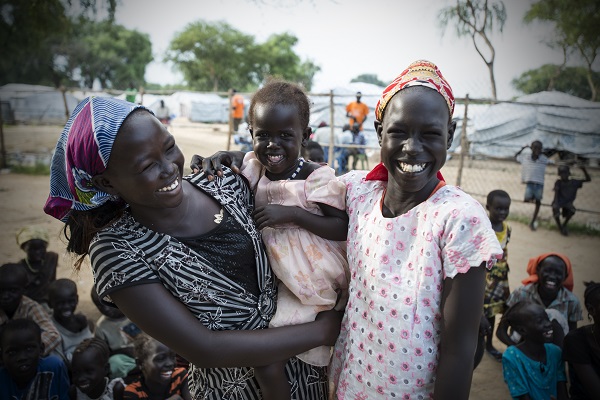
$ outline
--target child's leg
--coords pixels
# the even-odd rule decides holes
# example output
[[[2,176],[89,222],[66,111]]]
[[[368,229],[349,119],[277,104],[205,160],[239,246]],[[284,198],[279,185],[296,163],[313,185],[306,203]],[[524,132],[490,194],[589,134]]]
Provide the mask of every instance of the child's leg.
[[[539,211],[541,204],[541,200],[536,199],[535,202],[535,207],[534,212],[531,223],[530,222],[530,227],[532,230],[536,230],[537,229],[536,225],[536,221]]]
[[[284,370],[287,360],[265,366],[254,368],[255,376],[260,386],[263,400],[286,400],[291,399],[291,388]]]
[[[490,332],[487,336],[486,345],[486,351],[492,355],[496,360],[501,361],[502,357],[502,353],[496,349],[493,345],[493,334],[495,326],[495,316],[493,316],[488,318],[488,321],[491,327]]]
[[[563,225],[560,220],[560,208],[554,207],[553,208],[553,216],[557,224],[557,226],[560,232],[562,233],[563,229]]]

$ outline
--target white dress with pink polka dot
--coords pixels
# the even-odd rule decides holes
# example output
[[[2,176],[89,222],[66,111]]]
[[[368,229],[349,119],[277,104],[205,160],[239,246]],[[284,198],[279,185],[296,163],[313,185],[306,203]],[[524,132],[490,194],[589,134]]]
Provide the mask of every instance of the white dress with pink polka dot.
[[[347,210],[350,218],[347,247],[349,267],[351,273],[350,298],[342,326],[342,331],[335,347],[331,368],[331,378],[337,386],[337,399],[423,399],[432,397],[437,364],[440,333],[442,287],[444,278],[451,278],[485,262],[490,268],[502,251],[485,211],[478,202],[457,187],[446,185],[439,189],[427,200],[399,217],[386,219],[382,216],[380,204],[387,182],[363,180],[367,172],[358,171],[349,173],[340,178],[347,184]]]

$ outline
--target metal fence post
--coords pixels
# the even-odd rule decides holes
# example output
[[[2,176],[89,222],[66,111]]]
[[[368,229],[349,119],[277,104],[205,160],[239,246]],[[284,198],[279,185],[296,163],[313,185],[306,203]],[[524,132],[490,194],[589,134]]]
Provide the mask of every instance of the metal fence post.
[[[334,97],[333,90],[330,90],[329,96],[330,98],[330,133],[328,153],[328,158],[330,167],[335,169],[334,161],[334,143],[335,139],[334,134],[334,119],[335,121],[334,114]]]
[[[228,120],[228,136],[227,141],[226,150],[229,151],[231,147],[231,140],[233,133],[233,126],[232,107],[232,103],[233,89],[230,88],[228,91],[228,101],[229,105],[228,110],[229,110],[228,115],[229,113]]]
[[[466,131],[468,120],[468,114],[469,96],[467,93],[465,100],[465,107],[463,119],[461,129],[461,150],[458,169],[457,174],[456,187],[461,185],[463,166],[464,166],[464,159],[468,154],[468,143],[466,135]]]

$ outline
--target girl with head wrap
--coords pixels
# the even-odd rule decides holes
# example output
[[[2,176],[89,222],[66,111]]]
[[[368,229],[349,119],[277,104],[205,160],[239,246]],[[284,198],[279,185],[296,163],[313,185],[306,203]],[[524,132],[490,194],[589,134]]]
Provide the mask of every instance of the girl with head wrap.
[[[375,126],[381,147],[381,163],[371,171],[352,171],[340,178],[347,186],[346,208],[349,218],[347,249],[351,278],[348,301],[340,335],[335,347],[330,371],[337,399],[428,398],[468,399],[485,285],[485,273],[503,253],[484,209],[478,202],[456,187],[445,184],[438,172],[446,160],[446,153],[451,144],[456,125],[452,120],[454,98],[450,86],[436,66],[427,60],[413,63],[386,88],[377,106]],[[231,153],[219,153],[204,160],[202,165],[207,173],[219,175],[221,161],[241,165],[239,155]]]
[[[24,295],[41,304],[47,305],[48,301],[48,288],[50,284],[56,280],[56,272],[58,264],[58,254],[47,250],[49,239],[48,231],[42,226],[29,225],[24,227],[17,232],[16,239],[18,246],[25,252],[26,256],[19,263],[23,265],[27,273],[27,284],[25,290]]]
[[[190,389],[194,398],[213,399],[231,398],[256,399],[262,398],[252,368],[291,358],[286,367],[287,376],[295,390],[295,399],[325,399],[326,386],[309,380],[314,373],[310,366],[297,359],[295,355],[321,345],[332,345],[339,331],[340,313],[333,311],[321,313],[313,323],[266,330],[275,309],[276,288],[259,235],[252,221],[253,197],[244,180],[229,170],[219,177],[209,181],[204,174],[183,177],[183,156],[173,137],[150,111],[141,106],[115,99],[90,97],[79,104],[66,125],[58,142],[52,162],[50,184],[51,192],[44,208],[45,212],[65,222],[65,234],[68,240],[67,249],[80,256],[77,268],[85,256],[89,255],[97,292],[104,303],[116,306],[143,331],[166,345],[191,362]]]
[[[512,292],[507,300],[506,305],[510,306],[522,300],[532,301],[543,306],[554,326],[553,332],[554,336],[553,341],[558,346],[562,347],[564,336],[571,330],[576,329],[578,321],[582,319],[582,310],[578,298],[572,293],[573,287],[573,272],[570,260],[565,254],[551,252],[532,257],[528,262],[527,269],[528,277],[522,280],[523,285]],[[509,346],[516,344],[520,341],[520,335],[513,333],[509,335],[509,327],[506,321],[501,320],[496,335],[501,341]]]

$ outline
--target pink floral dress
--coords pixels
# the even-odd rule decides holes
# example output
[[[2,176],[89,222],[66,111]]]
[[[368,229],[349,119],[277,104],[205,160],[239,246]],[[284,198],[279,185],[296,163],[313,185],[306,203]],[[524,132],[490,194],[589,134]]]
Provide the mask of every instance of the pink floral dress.
[[[319,312],[332,309],[337,301],[336,289],[348,287],[349,274],[346,256],[346,243],[328,240],[323,238],[293,224],[285,224],[280,226],[269,227],[262,229],[262,236],[272,270],[279,279],[277,303],[277,310],[269,326],[273,327],[292,325],[313,321]],[[324,165],[312,172],[306,180],[291,180],[271,181],[264,174],[265,169],[255,157],[253,152],[248,152],[243,162],[242,173],[249,180],[250,188],[254,191],[256,207],[272,204],[299,207],[317,215],[324,215],[317,203],[322,203],[341,210],[345,210],[345,184],[338,180],[333,169]],[[328,366],[331,356],[331,348],[323,346],[297,356],[300,360],[313,365]]]
[[[432,397],[440,343],[441,299],[444,279],[453,277],[485,262],[489,269],[503,253],[483,207],[475,200],[455,186],[442,186],[429,199],[397,218],[384,218],[381,212],[381,200],[387,183],[380,181],[364,181],[366,172],[356,170],[341,177],[347,184],[347,211],[350,218],[348,238],[348,259],[351,276],[348,302],[340,336],[335,346],[331,367],[331,378],[337,387],[337,399],[423,399]]]

